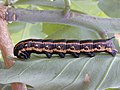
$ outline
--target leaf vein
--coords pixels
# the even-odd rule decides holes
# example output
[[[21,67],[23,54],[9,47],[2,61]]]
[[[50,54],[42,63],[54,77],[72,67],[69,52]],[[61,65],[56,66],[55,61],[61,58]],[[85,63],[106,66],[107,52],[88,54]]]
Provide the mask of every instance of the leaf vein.
[[[107,77],[110,70],[112,66],[115,61],[115,58],[117,57],[114,57],[107,69],[105,74],[104,75],[102,80],[97,86],[95,90],[98,90],[104,82]]]
[[[89,59],[88,59],[81,70],[80,71],[74,80],[62,89],[62,90],[66,90],[64,89],[70,86],[76,81],[77,81],[80,76],[85,68],[88,64],[92,58],[95,58],[93,57]]]

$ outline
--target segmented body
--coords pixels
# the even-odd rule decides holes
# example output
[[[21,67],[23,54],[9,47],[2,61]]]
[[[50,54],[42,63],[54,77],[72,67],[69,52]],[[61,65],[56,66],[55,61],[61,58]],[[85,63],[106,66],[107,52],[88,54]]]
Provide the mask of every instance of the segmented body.
[[[62,58],[66,57],[65,56],[65,54],[71,54],[75,57],[78,58],[82,52],[83,53],[84,53],[91,57],[95,56],[95,52],[107,52],[113,56],[115,56],[117,52],[117,50],[112,46],[114,46],[112,42],[112,38],[115,38],[113,37],[108,39],[102,40],[104,39],[94,40],[66,40],[62,39],[60,40],[56,40],[46,39],[48,40],[40,39],[30,39],[24,40],[16,44],[14,48],[14,55],[18,57],[19,58],[27,59],[30,58],[31,53],[43,54],[47,54],[45,55],[49,58],[53,57],[52,56],[52,54],[57,54]]]

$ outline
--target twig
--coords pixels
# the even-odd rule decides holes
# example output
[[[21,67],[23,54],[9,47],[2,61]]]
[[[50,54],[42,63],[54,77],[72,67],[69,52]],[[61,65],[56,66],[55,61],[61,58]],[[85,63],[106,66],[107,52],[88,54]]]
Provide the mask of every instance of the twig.
[[[70,15],[68,19],[64,18],[63,11],[64,10],[34,10],[20,9],[10,8],[12,9],[8,9],[7,21],[24,22],[32,23],[39,22],[48,22],[52,23],[65,24],[81,28],[82,27],[88,28],[92,30],[94,31],[92,32],[98,33],[99,33],[99,34],[102,38],[106,38],[106,35],[107,31],[111,33],[120,32],[120,27],[118,27],[119,22],[120,24],[120,19],[112,18],[100,18],[96,17],[83,14],[72,11],[70,11]],[[112,28],[108,28],[104,26],[108,26]],[[117,28],[114,28],[115,27]]]
[[[8,58],[11,57],[13,56],[13,45],[9,35],[8,28],[7,27],[7,23],[5,19],[5,14],[7,10],[7,7],[2,5],[0,5],[0,50],[1,50],[4,61],[5,68],[11,68],[9,67],[13,66],[14,62],[12,58]],[[11,84],[12,90],[27,90],[25,84],[13,83],[15,84]]]

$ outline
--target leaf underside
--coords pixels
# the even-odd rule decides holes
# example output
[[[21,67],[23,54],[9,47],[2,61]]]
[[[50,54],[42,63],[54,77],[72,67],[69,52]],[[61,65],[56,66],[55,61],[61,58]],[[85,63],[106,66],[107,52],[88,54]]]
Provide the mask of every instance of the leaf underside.
[[[21,61],[16,61],[14,66],[12,68],[8,69],[1,69],[0,71],[1,73],[0,74],[1,78],[0,83],[4,84],[8,83],[17,82],[21,82],[29,85],[37,89],[38,90],[79,90],[79,89],[84,90],[99,90],[104,89],[110,87],[119,87],[120,79],[119,74],[120,76],[120,59],[119,61],[120,55],[118,55],[115,57],[113,57],[104,53],[102,53],[97,55],[94,57],[90,58],[82,54],[80,58],[73,58],[70,56],[69,55],[62,59],[55,56],[54,56],[50,59],[48,59],[43,56],[36,56],[39,58],[30,57],[34,59],[33,60]]]

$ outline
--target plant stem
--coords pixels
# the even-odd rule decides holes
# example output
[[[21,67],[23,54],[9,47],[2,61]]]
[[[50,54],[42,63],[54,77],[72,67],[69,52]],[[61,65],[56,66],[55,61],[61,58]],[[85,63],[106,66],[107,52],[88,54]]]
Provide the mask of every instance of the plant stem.
[[[107,34],[106,36],[107,31],[109,31],[111,33],[120,32],[120,27],[117,27],[116,29],[113,27],[112,26],[117,26],[119,22],[120,24],[120,19],[112,18],[101,18],[87,15],[79,13],[72,11],[70,11],[70,15],[69,18],[65,18],[63,14],[63,10],[32,10],[24,9],[20,9],[10,8],[12,9],[8,9],[8,11],[9,15],[8,13],[6,20],[7,18],[7,21],[22,22],[34,23],[39,22],[47,22],[52,23],[65,24],[73,26],[80,28],[82,27],[83,28],[88,28],[92,30],[94,32],[99,34],[102,38],[106,38]],[[111,25],[111,28],[110,29],[104,26],[109,26]],[[114,29],[114,32],[113,31]]]
[[[64,14],[65,16],[63,17],[68,18],[70,17],[70,7],[71,3],[70,0],[64,0],[65,4]]]
[[[5,19],[5,14],[7,10],[7,7],[2,5],[0,5],[0,50],[1,50],[4,61],[5,68],[7,68],[7,69],[13,66],[14,62],[12,58],[8,58],[10,57],[13,57],[13,45],[11,40],[10,37],[7,26],[7,23]],[[12,90],[27,90],[26,87],[26,85],[25,84],[15,83],[13,84],[11,84]]]

